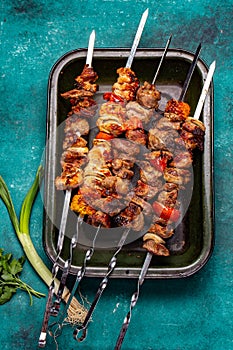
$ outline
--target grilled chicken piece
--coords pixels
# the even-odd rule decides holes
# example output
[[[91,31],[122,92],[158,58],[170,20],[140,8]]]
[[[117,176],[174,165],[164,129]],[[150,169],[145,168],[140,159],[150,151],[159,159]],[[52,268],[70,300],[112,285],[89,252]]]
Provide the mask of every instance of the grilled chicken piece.
[[[71,210],[81,214],[83,216],[88,215],[92,215],[97,211],[89,205],[86,201],[82,194],[79,193],[73,196],[71,204],[70,206]]]
[[[170,168],[166,168],[164,171],[164,177],[165,181],[173,183],[180,185],[189,183],[191,180],[191,175],[190,171],[186,169],[181,169],[172,167]]]
[[[175,206],[179,207],[179,204],[177,200],[178,196],[178,191],[179,190],[175,189],[171,191],[166,191],[164,190],[159,193],[157,200],[158,202],[167,207],[175,207]]]
[[[94,93],[90,91],[88,91],[84,89],[73,89],[71,90],[70,90],[61,94],[61,96],[65,99],[72,99],[72,104],[74,104],[74,101],[78,102],[78,100],[85,98],[83,97],[92,98],[94,94]]]
[[[118,68],[117,72],[119,75],[117,81],[119,84],[128,83],[135,83],[139,84],[138,79],[136,76],[135,72],[130,69],[131,68],[122,67],[120,68]]]
[[[153,239],[148,239],[150,240],[146,240],[143,244],[143,248],[145,249],[151,253],[158,256],[168,256],[170,255],[169,251],[164,245],[160,243],[155,243],[157,242]]]
[[[66,134],[72,134],[87,135],[89,132],[89,126],[88,122],[84,119],[81,118],[76,115],[71,115],[73,116],[68,117],[65,122],[65,126],[64,130]]]
[[[72,146],[77,147],[85,147],[87,145],[87,141],[81,137],[79,136],[79,132],[70,132],[66,133],[64,138],[63,145],[63,149],[65,150]]]
[[[124,121],[121,117],[115,116],[103,116],[98,118],[97,123],[96,123],[100,131],[108,133],[116,137],[120,135],[125,131],[124,126]]]
[[[117,82],[113,84],[112,88],[112,92],[116,95],[121,97],[122,98],[126,101],[130,101],[135,100],[136,96],[136,92],[139,86],[139,81],[134,72],[129,68],[124,68],[122,67],[117,70],[117,72],[119,75]]]
[[[143,108],[138,102],[134,101],[131,101],[126,104],[126,116],[130,119],[133,117],[137,117],[141,122],[145,123],[145,124],[149,122],[154,114],[154,111],[150,109]]]
[[[108,165],[108,161],[111,150],[111,145],[108,141],[104,140],[94,140],[94,144],[92,148],[87,155],[88,163],[84,169],[84,175],[83,173],[84,178],[83,182],[85,186],[92,187],[99,190],[102,188],[101,183],[105,178],[112,175],[111,171],[109,169]]]
[[[159,91],[157,90],[155,86],[145,81],[143,85],[138,89],[136,99],[138,103],[142,106],[149,109],[157,109],[159,105],[158,101],[160,101],[161,97],[161,95]]]
[[[123,104],[118,103],[109,101],[110,102],[103,103],[100,108],[99,112],[99,116],[102,117],[117,117],[121,119],[119,120],[125,120],[125,116],[126,110]]]
[[[55,185],[58,190],[65,190],[72,189],[76,188],[82,184],[83,180],[83,170],[73,166],[72,164],[65,164],[64,169],[61,175],[61,176],[56,177],[55,181]]]
[[[60,162],[63,169],[63,174],[64,176],[66,172],[68,177],[70,169],[77,167],[79,168],[87,162],[87,158],[88,148],[86,147],[81,147],[71,146],[73,147],[68,147],[62,154],[61,160]]]
[[[162,238],[166,239],[171,237],[174,233],[174,231],[167,225],[167,221],[166,223],[163,223],[163,220],[158,218],[155,219],[155,220],[148,230],[149,233],[152,233],[157,235],[161,237]]]
[[[125,131],[124,125],[125,121],[125,109],[122,104],[121,104],[114,102],[107,102],[103,104],[102,104],[99,111],[99,117],[96,124],[98,126],[99,130],[113,135],[116,137],[121,134]]]
[[[170,120],[172,122],[182,122],[189,116],[190,112],[190,108],[188,104],[182,101],[174,100],[176,99],[172,99],[168,101],[166,106],[165,109],[164,116]]]

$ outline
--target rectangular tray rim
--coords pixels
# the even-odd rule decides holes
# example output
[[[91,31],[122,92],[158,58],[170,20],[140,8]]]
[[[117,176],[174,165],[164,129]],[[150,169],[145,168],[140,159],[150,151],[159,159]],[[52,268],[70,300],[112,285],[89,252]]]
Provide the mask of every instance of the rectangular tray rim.
[[[146,278],[181,278],[191,276],[202,268],[208,261],[212,254],[214,246],[214,209],[213,200],[214,196],[213,185],[214,178],[213,167],[213,107],[213,83],[212,83],[205,103],[204,110],[209,109],[212,118],[208,121],[210,130],[208,141],[211,161],[209,165],[204,162],[206,171],[203,176],[208,179],[209,195],[205,199],[205,204],[210,214],[207,218],[209,228],[208,233],[203,231],[203,238],[206,243],[203,247],[198,259],[193,263],[189,265],[180,267],[153,268],[149,268]],[[48,84],[47,109],[47,129],[46,140],[54,131],[54,127],[50,119],[50,115],[57,117],[56,111],[51,103],[52,96],[58,96],[53,93],[57,91],[57,80],[61,70],[67,63],[74,59],[85,57],[87,49],[78,49],[69,52],[64,55],[55,63],[50,72]],[[95,50],[94,57],[103,57],[103,54],[108,54],[108,57],[117,58],[122,57],[127,57],[130,49],[124,48],[100,48]],[[111,277],[116,278],[137,278],[140,272],[140,268],[120,268],[116,267]],[[181,49],[168,49],[167,58],[177,58],[181,59],[192,60],[193,55],[191,52]],[[161,57],[162,48],[139,48],[136,54],[137,59],[141,57],[146,58],[145,53],[155,54],[155,57]],[[86,276],[91,277],[99,277],[104,276],[107,271],[107,267],[87,267]],[[51,255],[48,250],[48,241],[43,229],[43,241],[44,249],[50,260],[55,261],[56,255]],[[208,70],[206,63],[199,58],[197,66],[202,73],[203,80],[204,80]],[[76,274],[79,266],[72,266],[71,273]],[[59,259],[58,263],[62,267],[64,264],[64,259]],[[52,149],[50,148],[50,155],[54,150],[55,144]],[[120,52],[120,57],[113,56]],[[126,269],[131,271],[125,274]],[[50,189],[53,194],[55,189]],[[46,226],[46,220],[44,220],[44,226]]]

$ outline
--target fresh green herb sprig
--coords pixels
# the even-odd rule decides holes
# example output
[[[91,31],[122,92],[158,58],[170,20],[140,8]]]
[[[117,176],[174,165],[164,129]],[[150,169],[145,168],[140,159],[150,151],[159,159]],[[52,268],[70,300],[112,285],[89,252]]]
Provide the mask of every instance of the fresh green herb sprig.
[[[12,257],[12,253],[4,254],[4,250],[0,247],[0,305],[4,304],[9,301],[18,289],[26,291],[29,295],[30,299],[30,303],[32,306],[32,295],[37,297],[41,297],[44,295],[34,290],[31,286],[30,286],[21,280],[19,276],[23,269],[23,265],[26,259],[22,257],[18,259]]]
[[[9,215],[17,236],[19,239],[23,247],[27,257],[32,258],[35,250],[30,239],[29,232],[29,221],[33,202],[38,189],[39,179],[41,171],[41,167],[39,167],[37,172],[35,181],[26,196],[21,209],[20,220],[18,220],[10,194],[6,184],[0,175],[0,196],[8,211]],[[11,262],[12,255],[10,254],[3,255],[3,249],[0,249],[0,271],[4,270],[4,273],[0,272],[0,299],[0,305],[7,301],[11,298],[18,288],[22,289],[28,292],[30,299],[30,304],[32,304],[32,295],[40,298],[45,295],[36,291],[27,284],[21,281],[18,277],[19,273],[22,271],[23,263],[25,258],[21,258],[18,260],[13,259]],[[14,273],[14,268],[17,267],[18,271]],[[35,261],[37,256],[35,253],[34,261]]]

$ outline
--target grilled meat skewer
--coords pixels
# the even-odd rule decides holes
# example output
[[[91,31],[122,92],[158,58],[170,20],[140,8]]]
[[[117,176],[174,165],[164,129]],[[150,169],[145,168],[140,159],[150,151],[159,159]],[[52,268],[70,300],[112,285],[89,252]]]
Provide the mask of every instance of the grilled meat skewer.
[[[155,238],[152,236],[151,238],[149,234],[147,234],[147,247],[148,251],[142,268],[138,279],[137,288],[136,292],[131,297],[130,309],[125,318],[114,349],[117,350],[121,349],[122,344],[130,322],[132,314],[132,311],[136,304],[139,296],[140,288],[143,283],[152,258],[154,251],[154,243],[161,244],[161,240],[159,241],[157,237]],[[204,101],[203,95],[206,96],[208,91],[209,85],[212,79],[215,67],[215,63],[214,61],[210,67],[209,72],[207,76],[207,84],[204,84],[200,98],[202,106],[198,102],[198,113],[195,113],[196,119],[199,118]],[[156,227],[155,229],[156,233],[158,232]]]
[[[54,293],[54,281],[59,270],[58,260],[62,251],[65,233],[68,212],[71,195],[71,188],[82,181],[80,167],[85,159],[86,153],[85,142],[80,138],[80,131],[77,136],[77,130],[70,126],[75,124],[66,123],[68,130],[67,137],[63,146],[65,148],[65,152],[62,157],[63,172],[61,176],[55,180],[58,189],[65,189],[66,192],[62,215],[57,244],[57,256],[52,268],[52,281],[50,286],[44,314],[41,332],[39,338],[38,345],[40,348],[45,347],[46,343],[47,334],[49,317],[53,311],[52,306],[52,301]],[[78,79],[79,89],[85,95],[82,100],[81,93],[76,99],[78,104],[87,100],[85,87],[90,92],[90,83],[89,85],[86,72],[91,73],[91,70],[86,68],[91,66],[95,37],[95,33],[94,31],[90,34],[87,56],[86,65],[82,74]],[[69,141],[74,139],[76,145],[75,149],[70,149],[73,145]],[[61,292],[58,293],[62,294],[62,289],[65,281],[62,282],[59,288]],[[70,159],[78,161],[76,166],[72,163],[70,163]],[[91,74],[91,82],[93,82],[93,74]],[[85,124],[84,129],[85,134],[87,127]],[[96,78],[96,74],[94,74],[95,78]],[[90,105],[93,105],[92,101]],[[69,262],[67,266],[70,266]]]

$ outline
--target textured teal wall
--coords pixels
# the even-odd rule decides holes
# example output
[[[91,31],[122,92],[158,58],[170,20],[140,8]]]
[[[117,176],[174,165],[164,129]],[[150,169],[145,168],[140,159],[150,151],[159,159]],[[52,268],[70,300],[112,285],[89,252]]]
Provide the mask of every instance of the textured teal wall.
[[[1,0],[1,46],[0,65],[1,69],[0,102],[0,142],[1,158],[0,173],[9,186],[18,213],[22,201],[33,179],[41,158],[45,141],[47,90],[48,75],[52,66],[61,55],[75,48],[85,47],[91,30],[96,29],[96,47],[130,47],[142,12],[148,7],[150,12],[140,45],[142,47],[160,47],[164,45],[169,35],[173,34],[172,46],[194,51],[200,41],[203,45],[201,56],[209,65],[215,58],[217,65],[214,79],[215,93],[214,97],[215,117],[215,163],[216,243],[212,258],[202,270],[192,277],[184,280],[154,280],[145,282],[127,334],[122,349],[127,350],[233,350],[233,272],[232,268],[233,258],[232,230],[233,220],[232,206],[233,200],[232,155],[233,151],[232,80],[233,35],[232,30],[233,4],[232,0],[223,1],[211,0],[173,0],[150,1],[120,0],[93,1],[75,0],[65,1],[27,0],[17,1]],[[127,311],[131,294],[135,289],[136,281],[112,280],[109,285],[95,312],[87,340],[80,344],[74,342],[70,333],[65,334],[59,341],[59,349],[69,350],[78,348],[88,350],[104,350],[113,349],[123,318]],[[36,349],[46,299],[36,300],[30,308],[27,296],[19,291],[9,303],[0,307],[1,314],[0,323],[1,328],[0,339],[1,349],[12,350],[27,350]],[[20,257],[23,250],[15,237],[4,206],[0,202],[0,246]],[[49,267],[50,263],[44,253],[42,243],[42,202],[38,196],[33,212],[31,223],[31,229],[33,240],[38,251]],[[40,291],[47,293],[47,288],[27,262],[22,277]],[[98,284],[99,279],[83,280],[81,288],[83,294],[91,301]],[[49,340],[48,349],[56,349],[55,344]]]

